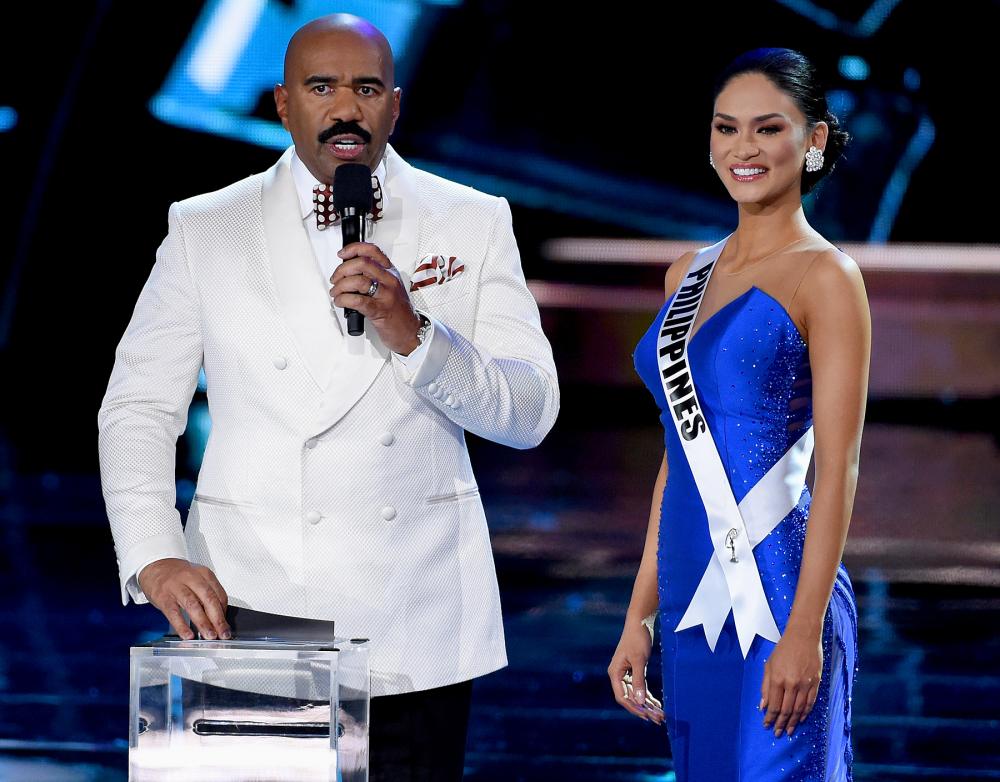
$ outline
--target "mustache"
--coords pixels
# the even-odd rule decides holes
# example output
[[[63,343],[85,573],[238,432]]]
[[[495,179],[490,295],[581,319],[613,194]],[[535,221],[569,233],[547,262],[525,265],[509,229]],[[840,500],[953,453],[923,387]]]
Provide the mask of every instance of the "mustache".
[[[372,137],[370,133],[361,127],[357,122],[350,121],[338,122],[321,132],[318,137],[319,142],[324,144],[335,136],[349,134],[359,136],[366,144],[370,142]]]

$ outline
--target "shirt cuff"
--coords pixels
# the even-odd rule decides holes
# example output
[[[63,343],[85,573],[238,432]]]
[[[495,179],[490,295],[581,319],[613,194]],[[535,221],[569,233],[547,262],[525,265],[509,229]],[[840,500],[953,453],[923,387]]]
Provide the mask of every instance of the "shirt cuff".
[[[184,535],[160,534],[145,540],[134,546],[119,564],[120,569],[123,605],[127,605],[130,597],[136,604],[149,603],[148,599],[139,587],[138,576],[142,569],[156,561],[167,558],[188,559]]]
[[[418,373],[426,357],[431,339],[434,332],[434,325],[432,320],[430,327],[426,333],[424,341],[417,346],[409,355],[395,354],[400,363],[410,377]]]
[[[143,563],[129,578],[126,583],[126,589],[134,602],[138,604],[143,604],[149,602],[147,598],[139,585],[139,578],[143,570],[149,565],[164,558],[158,557]]]
[[[400,368],[405,381],[412,387],[418,387],[426,385],[439,375],[443,368],[452,346],[451,332],[441,321],[426,313],[417,311],[427,319],[431,325],[423,343],[407,357],[393,353]]]

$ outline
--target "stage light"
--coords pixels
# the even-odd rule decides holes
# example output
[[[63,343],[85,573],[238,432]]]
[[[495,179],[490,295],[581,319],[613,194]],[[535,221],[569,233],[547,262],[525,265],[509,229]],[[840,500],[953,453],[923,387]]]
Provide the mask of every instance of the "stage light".
[[[870,73],[870,69],[866,61],[861,57],[848,55],[840,58],[839,65],[839,71],[842,76],[848,79],[858,81],[867,79]]]
[[[163,86],[148,104],[152,114],[165,123],[266,147],[284,150],[292,141],[278,120],[254,115],[262,99],[267,101],[275,83],[282,82],[283,52],[289,38],[303,24],[332,10],[324,0],[306,0],[292,4],[252,0],[216,0],[207,3],[176,59]],[[437,7],[458,5],[461,0],[343,0],[336,10],[368,18],[386,34],[396,57],[396,83],[404,85],[409,65],[417,60],[420,28],[435,24]]]
[[[17,111],[13,108],[8,106],[2,106],[0,109],[0,132],[4,132],[12,130],[17,125],[18,117]]]

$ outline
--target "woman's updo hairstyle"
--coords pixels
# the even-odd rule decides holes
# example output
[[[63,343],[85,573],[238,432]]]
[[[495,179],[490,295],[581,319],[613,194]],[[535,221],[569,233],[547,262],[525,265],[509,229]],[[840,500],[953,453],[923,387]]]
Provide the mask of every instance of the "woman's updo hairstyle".
[[[766,77],[778,88],[791,98],[806,118],[808,129],[812,128],[820,121],[826,122],[829,127],[828,141],[824,150],[824,163],[822,168],[815,172],[806,172],[803,166],[801,189],[803,194],[810,192],[820,180],[833,170],[850,138],[848,133],[841,129],[838,118],[829,110],[824,90],[817,80],[814,66],[805,56],[794,50],[783,48],[761,48],[744,53],[727,66],[718,79],[713,95],[713,102],[734,77],[751,73],[758,73]]]

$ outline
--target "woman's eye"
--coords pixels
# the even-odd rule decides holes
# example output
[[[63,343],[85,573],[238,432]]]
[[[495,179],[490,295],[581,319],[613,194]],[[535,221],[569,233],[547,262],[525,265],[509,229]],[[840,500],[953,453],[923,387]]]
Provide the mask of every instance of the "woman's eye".
[[[775,134],[781,131],[783,129],[779,126],[771,125],[773,126],[766,126],[759,129],[759,132],[767,134]]]
[[[723,134],[728,134],[735,133],[736,129],[730,125],[718,124],[716,126],[717,131]]]

